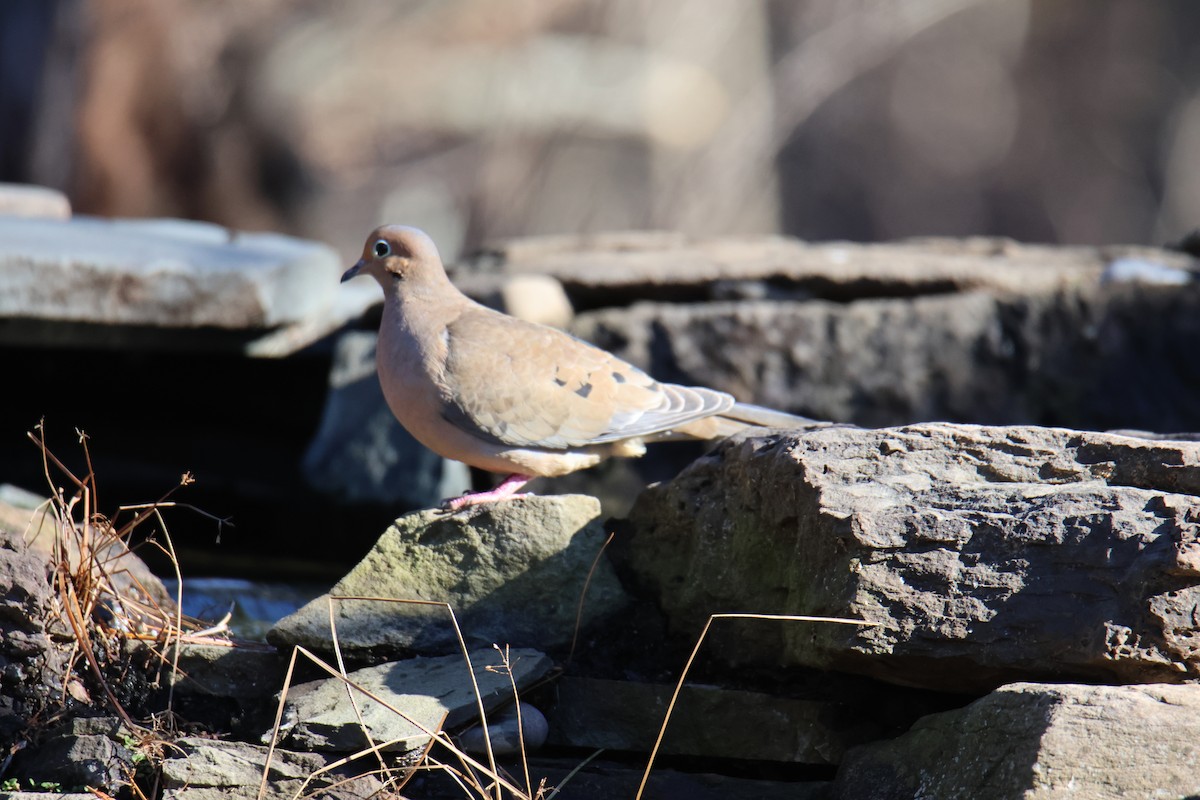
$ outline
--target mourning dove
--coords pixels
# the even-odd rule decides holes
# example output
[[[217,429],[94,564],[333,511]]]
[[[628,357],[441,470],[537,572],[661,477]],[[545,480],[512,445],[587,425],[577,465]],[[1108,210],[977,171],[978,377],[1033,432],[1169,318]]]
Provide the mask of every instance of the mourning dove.
[[[360,260],[342,275],[342,283],[362,273],[374,277],[383,288],[385,299],[377,346],[377,370],[384,396],[395,417],[418,441],[441,456],[508,476],[493,490],[464,495],[445,502],[451,510],[513,496],[532,478],[558,476],[593,466],[609,457],[635,457],[644,454],[646,443],[678,438],[713,439],[753,425],[791,427],[812,421],[735,401],[731,395],[710,389],[662,383],[613,355],[556,329],[508,316],[471,301],[449,281],[434,242],[419,229],[391,224],[376,229],[367,239]]]

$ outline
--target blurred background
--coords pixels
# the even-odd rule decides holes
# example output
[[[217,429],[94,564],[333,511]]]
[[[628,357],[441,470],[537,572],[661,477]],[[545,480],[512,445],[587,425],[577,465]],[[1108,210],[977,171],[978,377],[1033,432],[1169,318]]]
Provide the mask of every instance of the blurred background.
[[[811,240],[881,241],[914,236],[1004,236],[1031,243],[1164,245],[1179,242],[1200,224],[1200,3],[1190,0],[347,0],[19,0],[0,3],[0,182],[30,182],[65,191],[77,215],[194,218],[248,231],[277,231],[331,244],[340,257],[316,292],[342,298],[335,271],[354,259],[368,230],[387,220],[425,227],[449,262],[503,237],[657,229],[714,237],[783,233]],[[131,503],[158,497],[188,468],[199,480],[184,498],[239,525],[219,551],[207,518],[176,523],[186,570],[259,576],[265,571],[340,576],[330,556],[351,564],[400,511],[447,496],[441,485],[407,506],[388,497],[365,510],[314,490],[300,470],[338,371],[332,334],[283,358],[249,358],[239,350],[155,351],[153,331],[130,346],[106,347],[92,340],[6,342],[0,352],[11,391],[0,427],[0,481],[44,492],[41,460],[22,435],[45,416],[56,454],[80,463],[76,426],[92,435],[97,475],[109,498]],[[979,297],[796,304],[727,340],[742,318],[712,322],[691,308],[716,345],[676,322],[681,362],[703,366],[731,340],[749,365],[782,365],[784,396],[758,398],[798,412],[871,425],[926,419],[1182,430],[1198,425],[1195,287],[1134,288],[1002,305]],[[659,376],[734,390],[720,371],[682,370]],[[430,473],[416,455],[387,452],[388,462]],[[355,379],[378,395],[369,356]],[[687,462],[665,455],[654,480]],[[602,341],[610,347],[638,339],[619,330]],[[631,500],[641,484],[618,484]],[[369,314],[351,326],[373,331]]]
[[[329,242],[348,258],[377,221],[402,221],[429,229],[450,259],[494,237],[623,229],[670,229],[699,234],[784,233],[811,239],[881,240],[918,235],[1001,235],[1032,242],[1169,244],[1200,222],[1200,5],[1188,0],[505,0],[350,0],[334,3],[287,0],[41,0],[0,4],[0,180],[34,182],[65,190],[78,213],[121,216],[180,216],[251,230],[278,230]]]

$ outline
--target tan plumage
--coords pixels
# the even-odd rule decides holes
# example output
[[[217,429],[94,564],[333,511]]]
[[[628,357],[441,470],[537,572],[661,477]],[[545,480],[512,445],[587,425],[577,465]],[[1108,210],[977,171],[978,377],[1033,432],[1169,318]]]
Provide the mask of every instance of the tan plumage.
[[[377,367],[385,398],[396,417],[419,441],[440,455],[491,471],[511,474],[497,489],[451,500],[452,508],[509,496],[532,477],[561,475],[593,465],[610,456],[641,456],[646,442],[678,437],[714,438],[753,424],[791,426],[808,420],[735,402],[733,396],[709,389],[660,383],[635,367],[602,350],[558,330],[513,318],[482,306],[459,292],[447,277],[433,241],[420,230],[402,226],[382,226],[367,239],[361,259],[341,277],[343,282],[361,273],[370,274],[383,286],[385,301],[377,351]]]

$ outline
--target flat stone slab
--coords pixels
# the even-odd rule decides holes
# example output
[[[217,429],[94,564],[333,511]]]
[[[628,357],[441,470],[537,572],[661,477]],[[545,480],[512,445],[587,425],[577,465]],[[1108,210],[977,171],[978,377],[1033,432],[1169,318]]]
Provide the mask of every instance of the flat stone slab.
[[[278,651],[266,645],[247,643],[234,646],[191,642],[179,645],[179,673],[170,672],[165,679],[174,684],[176,693],[180,695],[198,695],[206,697],[235,698],[245,701],[252,701],[264,697],[281,684],[286,665]],[[163,657],[169,663],[174,663],[174,646]]]
[[[369,745],[367,731],[373,744],[387,743],[386,750],[406,751],[425,746],[430,737],[421,728],[434,732],[463,725],[478,716],[477,698],[462,655],[427,658],[420,657],[368,667],[348,673],[347,680],[385,702],[381,702],[351,688],[339,679],[331,678],[294,686],[288,693],[285,717],[296,721],[286,734],[286,745],[301,750],[356,751]],[[499,651],[491,648],[471,652],[471,662],[484,708],[491,709],[514,699],[509,675],[503,669]],[[512,678],[521,690],[551,670],[553,663],[546,655],[531,649],[510,649],[508,655]],[[361,717],[356,712],[351,695]]]
[[[333,250],[322,244],[277,234],[236,232],[216,225],[180,220],[109,220],[77,216],[68,220],[0,218],[0,342],[52,345],[121,346],[156,350],[180,342],[208,341],[221,348],[240,347],[255,355],[280,355],[298,348],[336,328],[378,298],[374,294],[341,291],[337,280],[343,267]]]
[[[257,795],[267,756],[267,746],[197,737],[187,737],[174,741],[163,764],[163,800],[223,800],[227,798],[249,798]],[[381,781],[359,762],[314,778],[315,773],[328,767],[335,759],[326,754],[294,752],[277,748],[272,755],[265,796],[269,800],[284,800],[305,795],[306,790],[334,800],[368,797],[381,790]]]
[[[529,273],[548,274],[558,278],[573,297],[644,299],[712,299],[735,283],[757,282],[766,295],[789,287],[805,291],[809,296],[841,299],[947,293],[982,289],[1022,293],[1060,289],[1077,283],[1101,281],[1112,264],[1143,264],[1152,269],[1166,269],[1175,281],[1196,273],[1196,261],[1185,254],[1148,247],[1114,246],[1100,248],[1029,245],[1002,238],[925,238],[882,244],[839,242],[811,243],[788,237],[728,237],[694,238],[675,232],[610,232],[584,236],[562,235],[520,238],[494,243],[468,263],[480,268],[515,274]]]
[[[818,699],[795,698],[705,685],[685,685],[681,691],[660,748],[661,755],[738,759],[814,765],[837,765],[848,748],[897,732],[882,722],[882,716],[862,694],[849,698],[838,693],[837,684],[830,682],[829,696]],[[565,676],[555,683],[556,706],[551,710],[551,744],[580,748],[649,752],[661,727],[674,687],[664,684]]]
[[[1151,685],[1118,687],[1064,684],[1011,684],[962,709],[924,717],[904,736],[851,751],[828,795],[832,800],[855,800],[867,797],[918,797],[940,800],[971,798],[978,800],[1047,800],[1064,797],[1093,798],[1185,798],[1200,794],[1200,686]]]

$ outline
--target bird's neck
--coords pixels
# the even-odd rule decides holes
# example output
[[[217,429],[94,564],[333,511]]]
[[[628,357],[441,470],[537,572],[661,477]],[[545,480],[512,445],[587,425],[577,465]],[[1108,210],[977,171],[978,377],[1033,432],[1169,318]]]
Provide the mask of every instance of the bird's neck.
[[[459,317],[473,302],[455,288],[446,278],[443,283],[429,282],[398,284],[390,287],[385,297],[384,315],[386,324],[392,325],[394,330],[421,347],[444,342],[446,328]]]

